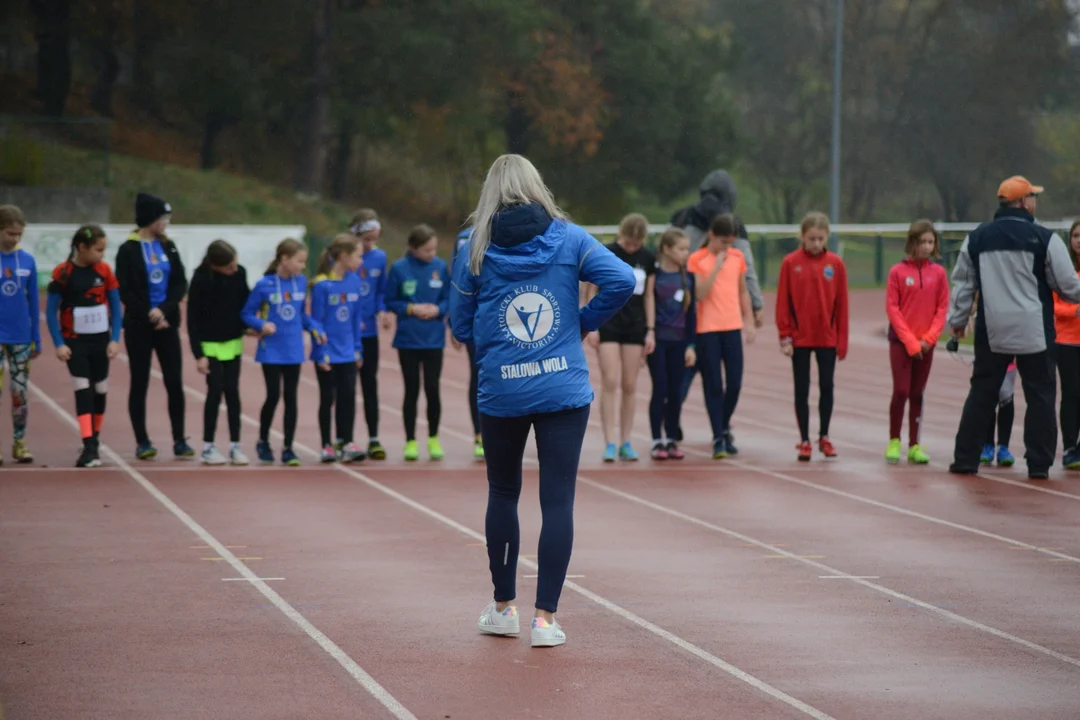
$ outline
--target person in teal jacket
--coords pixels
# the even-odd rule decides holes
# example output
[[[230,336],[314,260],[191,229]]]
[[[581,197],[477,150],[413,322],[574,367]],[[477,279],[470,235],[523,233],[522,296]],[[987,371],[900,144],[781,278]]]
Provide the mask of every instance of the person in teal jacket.
[[[254,360],[261,365],[266,383],[266,399],[261,411],[259,439],[256,449],[260,462],[273,463],[274,457],[269,441],[269,432],[278,401],[284,388],[284,445],[281,459],[284,464],[292,466],[299,465],[299,459],[292,447],[298,417],[297,394],[301,367],[305,359],[304,332],[311,332],[316,343],[322,341],[322,328],[305,312],[307,283],[304,274],[308,252],[306,246],[298,240],[288,238],[278,244],[275,256],[264,276],[257,281],[241,313],[244,323],[261,334]]]
[[[351,234],[341,234],[322,252],[311,292],[311,314],[313,321],[321,326],[325,334],[325,342],[312,344],[311,359],[315,364],[320,393],[319,422],[323,449],[321,455],[322,463],[337,461],[352,462],[365,459],[366,453],[354,443],[353,432],[355,419],[357,368],[362,366],[363,352],[361,278],[355,273],[363,261],[359,238]],[[336,406],[337,442],[331,442],[331,409]]]
[[[594,395],[582,339],[612,317],[630,298],[637,282],[633,270],[582,228],[567,221],[533,164],[519,155],[504,155],[495,161],[482,188],[464,261],[456,263],[451,301],[451,328],[460,343],[474,343],[479,372],[478,402],[489,486],[485,528],[494,596],[477,621],[481,633],[516,636],[520,631],[515,599],[519,546],[518,503],[522,486],[522,458],[531,429],[535,434],[539,465],[539,487],[543,521],[538,548],[539,572],[530,644],[545,647],[563,644],[567,636],[554,618],[570,559],[573,539],[573,506],[580,453]],[[579,282],[598,285],[598,293],[579,309]]]
[[[408,250],[405,256],[392,265],[388,274],[386,290],[386,308],[399,318],[392,346],[398,350],[405,388],[403,408],[403,417],[406,434],[405,461],[416,461],[419,456],[415,433],[421,369],[427,406],[429,456],[433,460],[440,460],[445,456],[437,435],[441,416],[440,383],[446,336],[446,319],[448,312],[450,281],[447,264],[437,256],[438,239],[433,228],[422,224],[413,229],[408,238]]]

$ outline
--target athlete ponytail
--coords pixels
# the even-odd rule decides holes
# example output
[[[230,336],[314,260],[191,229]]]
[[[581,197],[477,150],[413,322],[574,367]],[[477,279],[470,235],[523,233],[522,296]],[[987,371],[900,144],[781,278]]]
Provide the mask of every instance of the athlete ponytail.
[[[347,233],[343,233],[336,236],[333,240],[320,254],[315,273],[317,275],[325,275],[329,273],[340,257],[349,255],[355,251],[361,242],[358,236]]]
[[[95,224],[89,224],[80,227],[72,237],[70,251],[68,259],[70,262],[74,259],[80,248],[95,245],[100,238],[106,237],[106,234],[100,226]]]
[[[277,273],[281,259],[294,257],[298,253],[306,249],[306,246],[298,240],[291,238],[286,238],[277,245],[274,258],[269,265],[264,275],[272,275]]]

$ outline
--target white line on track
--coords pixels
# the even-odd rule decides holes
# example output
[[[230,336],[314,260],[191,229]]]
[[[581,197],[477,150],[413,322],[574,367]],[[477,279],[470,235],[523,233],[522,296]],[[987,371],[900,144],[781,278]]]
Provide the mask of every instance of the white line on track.
[[[282,581],[287,578],[281,577],[251,578],[242,577],[237,578],[222,578],[222,581],[228,582],[231,581],[238,581],[253,582],[257,581],[261,582],[266,581]]]
[[[579,476],[579,482],[621,498],[694,525],[761,548],[816,569],[831,576],[841,576],[864,587],[900,600],[976,630],[983,632],[1080,668],[1080,660],[1029,641],[891,589],[847,573],[815,560],[800,556],[743,534],[706,521],[607,485]]]
[[[345,669],[348,674],[397,718],[401,720],[416,720],[415,716],[398,701],[356,662],[254,573],[219,541],[141,474],[133,468],[119,455],[103,443],[100,450],[191,531],[226,560],[231,567],[263,595],[289,619],[303,630],[308,636]],[[77,430],[79,421],[74,417],[34,383],[29,383],[30,389],[60,418]]]
[[[737,679],[816,720],[836,720],[830,716],[767,683],[661,627],[654,624],[578,584],[568,580],[564,586],[612,613],[676,646]],[[347,465],[333,464],[335,469],[462,534],[481,542],[485,541],[485,536],[378,482]],[[319,451],[294,440],[293,449],[314,458],[319,457]],[[184,389],[188,395],[205,401],[205,394],[185,384]],[[36,392],[42,395],[50,405],[74,422],[55,402],[35,388]],[[540,569],[534,561],[521,557],[518,563],[534,570]],[[246,414],[241,414],[242,422],[258,427],[258,421]],[[269,592],[278,597],[267,585],[253,582],[265,595]],[[243,563],[235,561],[242,569],[241,574],[255,576]],[[471,442],[473,437],[447,429],[449,434],[463,437]],[[272,429],[270,434],[281,439],[282,432]],[[118,356],[126,362],[128,357],[122,353]],[[113,453],[114,459],[122,463],[122,459]],[[160,378],[160,373],[155,370],[151,373]]]

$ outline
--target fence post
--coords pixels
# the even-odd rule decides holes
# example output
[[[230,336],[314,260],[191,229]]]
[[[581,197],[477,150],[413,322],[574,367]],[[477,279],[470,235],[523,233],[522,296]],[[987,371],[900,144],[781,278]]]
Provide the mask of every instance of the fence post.
[[[767,281],[767,269],[768,265],[767,256],[767,245],[766,236],[763,234],[759,236],[757,243],[757,266],[756,273],[758,278],[759,286],[764,287]]]
[[[875,284],[879,286],[883,284],[884,280],[884,242],[882,234],[878,234],[875,238]]]

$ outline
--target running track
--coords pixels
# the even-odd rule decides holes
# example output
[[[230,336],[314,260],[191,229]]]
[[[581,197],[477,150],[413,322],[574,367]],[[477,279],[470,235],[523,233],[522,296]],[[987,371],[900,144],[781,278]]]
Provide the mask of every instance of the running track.
[[[305,365],[297,446],[306,464],[301,468],[210,469],[172,459],[161,381],[151,386],[151,433],[164,455],[154,462],[136,462],[126,413],[127,371],[121,360],[113,364],[103,469],[76,471],[77,437],[67,370],[49,353],[34,365],[30,442],[39,463],[30,470],[5,464],[0,483],[0,710],[5,720],[37,718],[592,718],[1080,718],[1080,531],[1080,481],[1055,468],[1050,482],[1029,483],[1023,465],[964,479],[945,473],[970,368],[939,351],[931,378],[923,440],[935,462],[929,469],[883,465],[889,384],[879,291],[854,295],[851,354],[837,370],[838,393],[832,433],[841,457],[797,464],[789,361],[779,354],[771,326],[749,350],[745,386],[734,424],[741,455],[718,463],[708,458],[708,427],[697,383],[684,416],[689,457],[681,463],[604,466],[597,402],[587,440],[578,490],[575,550],[559,614],[570,639],[561,649],[531,650],[526,629],[535,583],[534,557],[523,557],[519,585],[524,634],[519,641],[479,636],[474,622],[491,591],[482,536],[486,490],[482,466],[472,463],[465,356],[449,349],[443,384],[445,461],[407,465],[400,459],[400,376],[387,343],[380,374],[387,462],[326,467],[311,458],[318,445],[314,372]],[[243,369],[244,446],[252,456],[263,389],[259,368],[248,363]],[[535,550],[539,519],[534,468],[527,475],[521,511],[524,551]],[[188,434],[199,446],[204,381],[187,355]],[[647,449],[647,372],[641,375],[636,442],[643,455]],[[7,452],[11,422],[4,402],[0,431]],[[1023,449],[1020,404],[1013,449]]]

